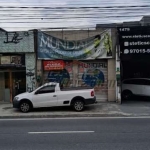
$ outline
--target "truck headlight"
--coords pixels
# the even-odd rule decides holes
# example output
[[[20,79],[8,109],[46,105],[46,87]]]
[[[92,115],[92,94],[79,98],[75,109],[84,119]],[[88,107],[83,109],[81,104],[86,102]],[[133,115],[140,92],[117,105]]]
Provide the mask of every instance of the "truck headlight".
[[[14,100],[18,100],[20,98],[18,97],[14,97]]]

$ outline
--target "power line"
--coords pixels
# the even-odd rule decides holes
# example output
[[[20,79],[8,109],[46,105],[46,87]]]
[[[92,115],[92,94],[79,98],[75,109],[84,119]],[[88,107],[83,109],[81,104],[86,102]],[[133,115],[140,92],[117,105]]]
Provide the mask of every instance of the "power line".
[[[39,19],[44,21],[45,20],[49,20],[54,19],[52,20],[63,19],[90,19],[94,18],[92,19],[96,18],[97,20],[97,17],[92,17],[94,16],[89,17],[91,16],[83,17],[74,17],[76,16],[72,17],[44,17],[40,16],[42,17],[24,17],[20,18],[22,17],[18,18],[17,19],[18,20],[25,20],[23,19],[31,20],[29,19],[34,20],[35,20]],[[117,16],[113,16],[109,15],[111,16],[105,16],[106,19],[107,18],[117,18],[124,17],[122,18],[129,17],[128,15],[126,16],[119,16],[115,15]],[[15,19],[17,18],[11,18],[7,19],[0,19],[1,20],[17,20]],[[132,17],[141,17],[141,15],[132,15]],[[98,17],[100,18],[104,18],[104,17]],[[2,22],[0,22],[0,23],[4,23]]]
[[[84,25],[94,26],[99,23],[101,24],[104,23],[112,23],[119,20],[127,20],[130,18],[142,18],[142,16],[149,13],[150,5],[147,3],[141,5],[137,4],[132,4],[131,2],[129,7],[120,3],[116,3],[116,5],[110,5],[114,3],[110,3],[104,2],[101,5],[93,2],[88,2],[85,4],[81,3],[77,0],[73,3],[70,2],[68,6],[64,5],[65,6],[60,6],[56,4],[60,4],[55,2],[53,3],[49,3],[41,4],[41,6],[35,4],[34,7],[31,3],[30,5],[18,6],[6,6],[2,6],[2,2],[0,8],[0,25],[5,27],[3,28],[14,28],[18,29],[22,27],[22,28],[30,28],[38,26],[39,27],[44,26],[48,26],[48,27],[53,25],[56,24],[56,28],[58,26],[63,26],[60,24],[65,23],[66,25],[68,27],[72,26],[66,24],[71,19],[71,23],[78,24],[78,23],[82,24],[82,20],[83,22],[85,21]],[[21,27],[9,27],[9,25],[19,26],[20,25]],[[54,7],[54,5],[52,4],[54,4],[59,7]],[[29,27],[26,27],[28,23]]]
[[[81,6],[75,7],[80,4],[76,4],[76,6],[68,6],[54,7],[46,6],[48,5],[52,5],[50,3],[44,6],[0,6],[0,8],[22,8],[20,9],[25,8],[37,8],[35,9],[39,8],[43,8],[48,9],[46,8],[55,9],[65,9],[65,8],[69,9],[73,9],[77,8],[75,9],[86,8],[133,8],[140,7],[145,8],[146,7],[150,7],[150,5],[149,4],[145,5],[131,5],[127,6],[123,5],[115,6],[116,5],[110,6],[95,6],[97,5],[90,6],[92,5],[88,6],[86,6],[90,4],[83,4],[83,6]]]
[[[47,11],[49,10],[53,11],[60,10],[58,11],[62,10],[60,11],[65,10],[63,11],[68,10],[79,10],[83,9],[87,10],[94,9],[109,10],[113,9],[111,10],[116,9],[126,9],[124,10],[128,9],[132,10],[133,9],[141,9],[139,8],[143,9],[150,8],[150,5],[146,5],[148,6],[118,6],[102,7],[53,7],[55,8],[51,7],[0,7],[1,8],[0,11],[23,11],[27,10],[32,11],[47,10]],[[11,9],[11,8],[15,8],[16,9]],[[34,9],[31,9],[32,8]]]
[[[73,6],[74,5],[70,6],[65,6],[67,5],[59,7],[57,6],[53,6],[50,4],[43,6],[38,6],[40,7],[36,6],[26,6],[28,7],[24,6],[0,6],[0,8],[5,9],[9,8],[10,10],[10,8],[15,9],[32,9],[30,8],[37,9],[42,9],[40,8],[45,9],[78,9],[85,8],[83,9],[88,8],[86,9],[95,8],[93,9],[98,8],[137,8],[141,7],[143,8],[150,7],[150,4],[144,5],[116,5],[118,6],[112,5],[96,5],[98,4],[92,5],[85,4],[82,6],[78,6],[76,7],[75,5]]]

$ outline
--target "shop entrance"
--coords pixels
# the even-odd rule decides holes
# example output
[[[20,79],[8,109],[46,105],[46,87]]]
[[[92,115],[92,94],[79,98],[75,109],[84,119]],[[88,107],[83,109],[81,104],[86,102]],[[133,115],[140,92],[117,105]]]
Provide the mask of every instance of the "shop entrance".
[[[146,61],[142,60],[138,61],[131,60],[129,61],[121,61],[121,78],[122,80],[132,78],[150,78],[150,62],[147,60],[148,61],[144,60]]]
[[[2,72],[0,72],[0,97],[1,101],[8,102],[12,102],[12,99],[18,94],[22,93],[26,91],[26,71],[22,70],[5,70]]]
[[[136,96],[139,97],[149,97],[150,95],[149,93],[150,89],[150,70],[149,68],[150,64],[149,59],[150,61],[150,26],[136,26],[128,27],[130,26],[126,27],[118,27],[119,42],[119,46],[120,54],[119,52],[120,59],[121,79],[121,99],[124,100],[131,99]]]
[[[13,79],[12,84],[13,85],[12,88],[13,88],[12,95],[13,97],[26,91],[26,71],[21,71],[17,72],[12,72],[12,81]]]
[[[149,61],[145,59],[146,60],[137,60],[121,61],[121,84],[122,82],[121,87],[121,93],[122,99],[123,101],[132,100],[145,100],[149,99],[150,95],[150,63]]]

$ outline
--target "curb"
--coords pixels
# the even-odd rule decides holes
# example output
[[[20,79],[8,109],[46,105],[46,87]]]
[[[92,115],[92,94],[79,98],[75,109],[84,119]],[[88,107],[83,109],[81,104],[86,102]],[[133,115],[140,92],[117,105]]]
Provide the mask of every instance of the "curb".
[[[17,119],[24,118],[70,118],[75,117],[79,118],[86,117],[113,117],[111,118],[116,117],[131,117],[132,115],[115,114],[73,114],[71,115],[28,115],[20,116],[22,115],[18,116],[0,116],[0,119],[15,119],[19,118]]]

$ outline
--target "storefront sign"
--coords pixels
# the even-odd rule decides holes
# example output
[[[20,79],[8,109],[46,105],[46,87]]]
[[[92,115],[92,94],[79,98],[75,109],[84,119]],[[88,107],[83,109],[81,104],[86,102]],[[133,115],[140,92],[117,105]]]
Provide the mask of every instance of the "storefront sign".
[[[47,71],[50,70],[60,70],[64,69],[65,65],[63,61],[61,60],[56,60],[52,61],[43,61],[44,70],[46,71],[47,69]]]
[[[2,56],[0,57],[1,61],[1,65],[4,66],[24,66],[25,64],[24,60],[24,56],[18,55],[14,56]]]
[[[91,59],[112,58],[112,46],[111,33],[111,29],[109,29],[104,31],[100,34],[96,34],[98,35],[91,37],[84,40],[72,41],[62,40],[42,32],[38,32],[38,59],[60,59],[73,60],[78,59],[82,60]]]
[[[122,27],[118,28],[119,37],[120,53],[120,57],[123,58],[131,56],[133,57],[138,56],[144,55],[146,56],[150,54],[150,27],[148,26],[140,26],[138,27],[125,27],[127,28]]]
[[[11,64],[10,57],[11,56],[1,56],[1,64]]]
[[[21,63],[21,56],[11,56],[11,64],[13,64],[20,65]]]
[[[100,63],[102,62],[96,63],[98,62],[94,63],[88,63],[80,62],[79,65],[79,67],[84,68],[107,68],[107,64],[105,63]]]

